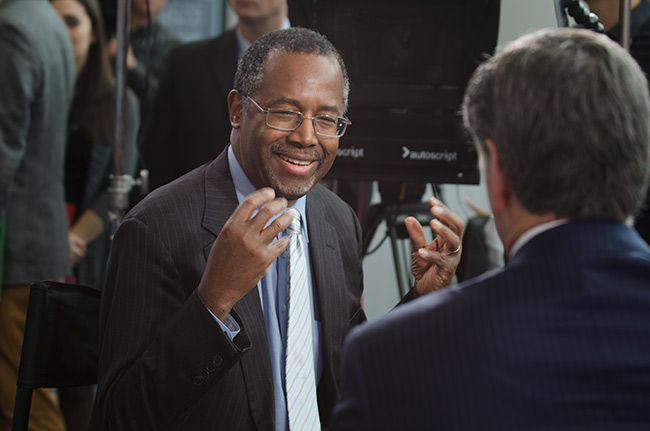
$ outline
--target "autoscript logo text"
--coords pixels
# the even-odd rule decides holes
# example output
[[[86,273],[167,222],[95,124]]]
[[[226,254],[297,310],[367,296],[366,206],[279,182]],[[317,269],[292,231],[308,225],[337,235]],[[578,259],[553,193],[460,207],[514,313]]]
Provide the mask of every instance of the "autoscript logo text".
[[[350,158],[355,159],[364,158],[364,148],[359,148],[352,147],[348,148],[339,148],[337,152],[337,157],[344,158]]]
[[[438,161],[453,162],[458,160],[458,152],[442,151],[412,151],[404,145],[402,148],[402,159],[421,160],[429,160]]]

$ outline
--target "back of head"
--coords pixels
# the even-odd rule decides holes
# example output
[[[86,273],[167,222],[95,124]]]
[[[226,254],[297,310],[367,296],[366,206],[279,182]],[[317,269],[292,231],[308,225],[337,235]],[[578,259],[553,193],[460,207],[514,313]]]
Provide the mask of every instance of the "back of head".
[[[535,214],[554,213],[558,216],[574,219],[594,218],[623,219],[637,213],[642,202],[650,172],[650,103],[646,78],[634,60],[625,50],[605,36],[586,30],[562,28],[542,30],[519,38],[477,68],[468,85],[463,106],[464,121],[483,155],[487,138],[494,141],[502,167],[518,199],[527,210]]]
[[[344,82],[344,110],[347,110],[350,84],[346,69],[340,54],[326,37],[314,31],[298,27],[278,30],[267,33],[256,40],[248,49],[239,61],[234,80],[234,87],[244,99],[248,96],[253,96],[262,85],[263,77],[263,66],[270,53],[275,51],[289,53],[313,54],[333,57],[337,60],[343,74]]]

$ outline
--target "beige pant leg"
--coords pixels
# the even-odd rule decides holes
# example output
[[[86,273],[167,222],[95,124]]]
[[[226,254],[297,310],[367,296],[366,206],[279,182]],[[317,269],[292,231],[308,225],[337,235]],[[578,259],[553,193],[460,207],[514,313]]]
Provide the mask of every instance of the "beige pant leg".
[[[29,294],[29,286],[3,286],[0,298],[0,431],[9,430],[13,413],[17,378],[23,339]],[[33,391],[30,415],[29,430],[40,431],[65,431],[65,425],[56,395],[52,389],[38,389]]]

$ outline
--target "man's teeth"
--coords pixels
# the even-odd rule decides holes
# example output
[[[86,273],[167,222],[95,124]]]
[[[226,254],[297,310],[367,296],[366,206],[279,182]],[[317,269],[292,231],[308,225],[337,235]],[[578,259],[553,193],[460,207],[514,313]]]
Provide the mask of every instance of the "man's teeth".
[[[280,155],[280,158],[290,163],[300,166],[307,166],[311,164],[311,162],[309,161],[303,161],[292,159],[286,156],[282,155]]]

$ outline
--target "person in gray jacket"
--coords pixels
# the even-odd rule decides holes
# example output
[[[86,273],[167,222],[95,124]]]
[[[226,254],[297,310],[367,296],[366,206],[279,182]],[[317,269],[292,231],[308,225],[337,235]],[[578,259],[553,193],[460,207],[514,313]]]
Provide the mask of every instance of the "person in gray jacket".
[[[67,120],[73,94],[74,78],[74,63],[70,37],[62,20],[46,0],[0,0],[0,123],[0,219],[5,227],[2,289],[0,303],[0,407],[0,430],[9,429],[13,412],[16,384],[29,291],[28,286],[33,280],[46,279],[57,280],[70,273],[70,268],[63,180]],[[64,430],[64,424],[56,398],[51,390],[34,391],[29,425],[38,430]]]

